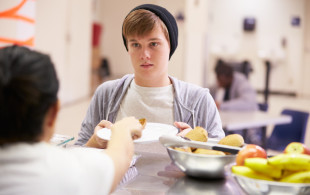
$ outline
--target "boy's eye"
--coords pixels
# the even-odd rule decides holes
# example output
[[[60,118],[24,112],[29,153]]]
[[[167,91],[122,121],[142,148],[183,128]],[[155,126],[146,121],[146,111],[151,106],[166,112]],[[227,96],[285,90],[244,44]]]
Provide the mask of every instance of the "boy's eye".
[[[132,43],[132,47],[139,47],[139,44],[137,43]]]
[[[158,44],[157,42],[153,42],[152,41],[151,46],[155,47],[159,45]]]

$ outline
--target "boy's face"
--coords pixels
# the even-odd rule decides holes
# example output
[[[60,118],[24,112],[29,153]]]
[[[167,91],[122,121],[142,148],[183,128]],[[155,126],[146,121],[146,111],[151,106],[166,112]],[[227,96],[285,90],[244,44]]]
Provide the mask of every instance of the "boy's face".
[[[131,58],[131,60],[135,73],[135,80],[137,83],[140,82],[140,84],[148,80],[153,80],[158,82],[162,79],[168,79],[168,67],[170,48],[170,44],[166,38],[160,26],[155,26],[153,30],[149,33],[145,35],[141,36],[127,36],[128,44],[128,52]]]

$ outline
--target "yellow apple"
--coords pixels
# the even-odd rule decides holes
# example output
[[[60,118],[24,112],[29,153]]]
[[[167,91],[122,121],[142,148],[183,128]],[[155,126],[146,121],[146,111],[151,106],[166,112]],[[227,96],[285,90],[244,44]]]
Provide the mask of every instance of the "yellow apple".
[[[310,149],[308,148],[307,147],[305,144],[298,142],[291,142],[291,143],[287,145],[284,151],[284,153],[295,153],[306,154],[310,155]]]

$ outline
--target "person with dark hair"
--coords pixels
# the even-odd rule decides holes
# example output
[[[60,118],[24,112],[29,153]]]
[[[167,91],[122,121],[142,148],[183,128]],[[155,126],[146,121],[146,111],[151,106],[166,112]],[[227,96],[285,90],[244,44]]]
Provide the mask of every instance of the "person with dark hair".
[[[258,106],[256,98],[256,92],[244,75],[241,73],[234,71],[232,67],[222,60],[218,60],[214,70],[215,70],[217,80],[217,84],[211,87],[210,88],[210,92],[215,100],[219,110],[228,110],[245,111],[249,111],[258,110]],[[221,90],[225,92],[221,94]]]
[[[133,117],[128,117],[114,124],[112,128],[112,137],[105,151],[86,150],[80,146],[70,149],[61,148],[48,143],[54,133],[54,126],[59,107],[57,95],[59,84],[54,66],[50,59],[47,55],[19,46],[10,46],[0,49],[0,144],[0,194],[8,194],[13,195],[21,194],[25,195],[48,194],[52,195],[85,194],[109,194],[121,180],[130,165],[134,150],[132,136],[139,137],[141,133],[142,127],[138,120]],[[102,128],[103,124],[99,121],[95,128],[98,129]]]
[[[244,74],[234,71],[233,67],[229,65],[223,60],[218,60],[215,67],[215,71],[217,80],[217,84],[209,89],[212,95],[216,102],[216,104],[219,110],[228,111],[254,111],[258,110],[258,104],[256,98],[256,92],[247,79]],[[255,144],[262,145],[262,132],[259,128],[257,129],[251,129],[250,132],[249,130],[244,138],[247,143],[251,143]],[[242,134],[244,131],[238,130],[229,133],[237,133]]]
[[[146,118],[148,122],[161,123],[174,125],[181,130],[198,126],[205,128],[208,132],[209,137],[221,139],[224,135],[220,118],[218,111],[208,89],[184,82],[168,75],[168,64],[178,45],[178,29],[176,21],[172,14],[167,10],[161,6],[150,4],[144,4],[138,6],[131,10],[124,20],[122,28],[122,36],[125,47],[131,59],[131,63],[135,73],[126,75],[120,79],[109,81],[102,84],[97,88],[81,126],[78,140],[75,144],[104,148],[107,142],[106,140],[101,140],[101,145],[93,145],[88,142],[92,139],[100,140],[93,128],[101,120],[105,120],[107,128],[115,122],[129,115],[133,115],[137,118]]]

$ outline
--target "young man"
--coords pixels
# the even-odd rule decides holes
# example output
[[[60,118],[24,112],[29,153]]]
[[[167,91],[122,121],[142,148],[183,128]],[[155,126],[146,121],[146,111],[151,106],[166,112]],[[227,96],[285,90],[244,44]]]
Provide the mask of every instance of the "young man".
[[[96,135],[95,126],[100,120],[105,120],[105,124],[108,128],[115,122],[127,116],[134,116],[137,118],[146,118],[148,122],[164,123],[176,126],[182,130],[190,127],[201,126],[207,130],[209,137],[220,138],[224,137],[221,121],[215,104],[208,90],[179,80],[168,75],[168,64],[170,59],[177,47],[178,41],[178,28],[175,19],[165,8],[151,4],[145,4],[136,7],[127,15],[123,23],[122,32],[124,44],[130,56],[132,65],[134,69],[134,75],[126,75],[120,79],[106,82],[99,86],[94,95],[91,102],[79,134],[79,138],[76,144],[104,148],[106,145],[106,141],[101,139],[100,145],[94,145],[88,140],[100,140]]]
[[[112,126],[112,137],[105,151],[89,151],[81,147],[66,149],[47,144],[54,133],[54,126],[59,106],[57,95],[59,84],[53,64],[48,56],[28,49],[24,47],[12,46],[0,50],[0,145],[0,194],[22,195],[34,195],[41,194],[60,195],[77,194],[81,195],[96,194],[109,194],[119,183],[129,167],[134,152],[132,136],[140,136],[142,127],[138,120],[131,117],[123,119]],[[99,129],[104,125],[100,123],[94,128]]]

